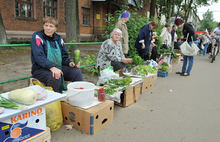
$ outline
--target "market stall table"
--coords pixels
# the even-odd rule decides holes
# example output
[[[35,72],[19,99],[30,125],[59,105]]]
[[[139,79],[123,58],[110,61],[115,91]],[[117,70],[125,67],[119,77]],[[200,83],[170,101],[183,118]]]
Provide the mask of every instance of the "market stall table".
[[[28,108],[24,110],[16,110],[5,108],[4,114],[0,114],[0,135],[1,139],[5,142],[16,141],[26,141],[34,138],[46,132],[46,118],[45,105],[65,98],[67,94],[62,94],[46,90],[47,94],[47,98],[43,100],[37,101],[32,105],[28,105]],[[5,93],[1,94],[3,97],[8,98],[8,93],[10,92]],[[31,87],[26,87],[30,89],[34,86],[29,86]]]

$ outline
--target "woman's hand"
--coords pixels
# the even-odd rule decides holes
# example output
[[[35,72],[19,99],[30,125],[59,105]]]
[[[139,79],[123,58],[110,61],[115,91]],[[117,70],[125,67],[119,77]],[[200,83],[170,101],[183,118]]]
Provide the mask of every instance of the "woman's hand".
[[[70,62],[69,65],[71,67],[75,67],[75,63],[74,62]]]
[[[152,42],[152,46],[154,47],[157,46],[157,45]]]
[[[63,76],[63,72],[59,69],[55,67],[51,67],[53,68],[50,68],[51,73],[52,71],[52,75],[55,79],[59,79],[61,76],[62,74]]]
[[[80,62],[77,62],[79,63],[75,66],[78,68],[80,67]]]
[[[142,49],[145,49],[145,45],[143,41],[142,44]]]
[[[71,67],[75,67],[75,64],[74,62],[70,62],[69,65]],[[80,66],[80,61],[76,66],[78,69]]]
[[[130,58],[123,58],[123,63],[132,63],[132,59]]]

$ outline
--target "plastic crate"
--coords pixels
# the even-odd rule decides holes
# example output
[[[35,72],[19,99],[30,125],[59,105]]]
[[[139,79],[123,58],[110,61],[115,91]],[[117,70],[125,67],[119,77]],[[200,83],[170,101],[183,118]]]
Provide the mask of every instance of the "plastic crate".
[[[161,77],[165,77],[168,76],[168,72],[159,72],[158,71],[157,76]]]

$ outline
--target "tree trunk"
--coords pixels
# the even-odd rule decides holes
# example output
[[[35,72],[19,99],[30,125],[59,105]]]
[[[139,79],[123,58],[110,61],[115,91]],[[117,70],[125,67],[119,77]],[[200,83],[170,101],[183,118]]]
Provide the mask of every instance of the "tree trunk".
[[[189,14],[191,10],[191,7],[193,0],[190,0],[189,7],[188,5],[186,16],[185,22],[189,21],[188,20]]]
[[[75,41],[76,42],[80,42],[80,35],[79,18],[79,13],[78,4],[78,0],[67,0],[66,3],[66,10],[65,8],[66,16],[66,42],[68,43],[72,41],[72,43],[74,39]],[[77,49],[77,45],[73,45],[68,47],[71,47],[71,59],[73,56],[74,50]]]
[[[150,7],[150,18],[154,18],[155,14],[156,2],[156,0],[151,0]]]
[[[1,14],[1,10],[0,12],[0,44],[8,44],[7,38],[4,25],[3,20]],[[0,47],[0,51],[2,49],[7,49],[7,47]],[[8,48],[10,48],[9,46]]]
[[[175,2],[175,0],[173,0],[172,10],[171,15],[172,18],[174,15]]]

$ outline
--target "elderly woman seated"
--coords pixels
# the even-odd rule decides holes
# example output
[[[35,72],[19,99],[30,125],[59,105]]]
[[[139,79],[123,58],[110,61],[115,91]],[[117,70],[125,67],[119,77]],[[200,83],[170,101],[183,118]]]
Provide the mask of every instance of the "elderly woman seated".
[[[100,70],[102,70],[110,66],[113,66],[114,71],[119,73],[120,76],[124,74],[123,73],[128,65],[127,63],[132,63],[132,59],[130,58],[125,58],[125,57],[122,51],[122,46],[120,41],[119,41],[122,36],[122,32],[120,29],[116,28],[111,32],[110,37],[111,35],[110,39],[105,40],[101,46],[97,59],[96,68],[98,68],[99,66]]]

